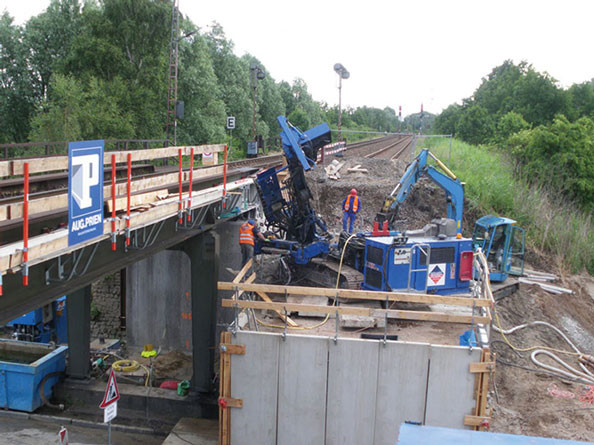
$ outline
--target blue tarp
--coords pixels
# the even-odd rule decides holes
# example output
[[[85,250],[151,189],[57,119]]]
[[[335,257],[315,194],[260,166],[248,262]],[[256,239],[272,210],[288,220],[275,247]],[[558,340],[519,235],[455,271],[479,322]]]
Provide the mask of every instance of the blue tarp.
[[[484,432],[468,430],[451,429],[442,427],[422,426],[407,424],[401,424],[398,445],[417,445],[421,444],[428,445],[521,445],[565,445],[593,443],[593,442],[580,442],[568,440],[543,438],[529,436]]]

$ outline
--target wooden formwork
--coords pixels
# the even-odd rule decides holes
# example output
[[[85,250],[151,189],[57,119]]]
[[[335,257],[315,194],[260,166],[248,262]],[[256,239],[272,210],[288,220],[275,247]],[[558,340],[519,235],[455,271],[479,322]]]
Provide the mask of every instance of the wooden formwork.
[[[234,292],[232,298],[222,299],[222,306],[239,310],[274,310],[282,320],[289,312],[302,311],[324,314],[347,314],[380,317],[387,315],[392,318],[407,320],[470,324],[489,327],[492,319],[491,311],[494,302],[488,279],[471,297],[463,296],[446,296],[400,292],[385,292],[262,284],[255,283],[255,274],[245,279],[252,262],[244,266],[232,282],[218,282],[218,290]],[[477,430],[485,430],[489,428],[490,419],[487,402],[490,379],[495,369],[495,357],[488,348],[482,348],[480,362],[470,363],[468,372],[475,376],[474,392],[475,408],[464,417],[463,424]],[[340,301],[379,301],[416,303],[473,308],[473,315],[426,311],[382,309],[343,305],[333,306],[293,303],[286,303],[287,296],[324,296]],[[220,444],[231,444],[230,418],[231,410],[220,408]],[[221,390],[224,398],[232,398],[230,392],[230,355],[221,358]],[[484,255],[478,251],[477,258],[480,276],[484,279],[489,270],[484,268]],[[243,296],[250,294],[261,296],[264,301],[254,301]],[[274,302],[269,295],[283,296],[285,301]],[[227,332],[227,337],[222,338],[222,343],[231,343],[231,334]],[[296,322],[287,316],[287,326]]]

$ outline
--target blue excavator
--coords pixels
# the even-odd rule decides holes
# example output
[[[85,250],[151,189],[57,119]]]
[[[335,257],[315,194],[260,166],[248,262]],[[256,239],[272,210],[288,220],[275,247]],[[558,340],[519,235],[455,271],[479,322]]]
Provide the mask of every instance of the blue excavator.
[[[461,236],[463,207],[463,184],[439,160],[435,161],[446,173],[442,173],[427,163],[427,157],[436,158],[425,149],[412,163],[396,188],[386,199],[372,231],[359,233],[353,236],[343,233],[338,240],[333,240],[324,221],[311,205],[312,196],[304,174],[314,168],[318,150],[330,142],[330,130],[327,124],[322,124],[304,132],[294,126],[283,116],[278,116],[283,149],[287,165],[279,169],[271,168],[259,173],[256,180],[269,233],[275,234],[266,242],[256,241],[255,253],[279,253],[288,258],[294,276],[301,276],[315,284],[334,287],[338,273],[340,287],[374,290],[404,290],[444,294],[467,293],[473,273],[473,241]],[[421,230],[398,231],[389,226],[397,217],[397,207],[406,197],[419,178],[426,174],[446,191],[448,203],[448,218],[435,219]],[[287,179],[281,184],[277,174],[288,169]]]
[[[461,237],[464,205],[464,183],[433,154],[424,148],[408,167],[397,186],[385,199],[382,209],[376,216],[376,221],[378,225],[394,229],[398,219],[398,208],[405,201],[413,187],[421,177],[426,176],[443,189],[446,196],[448,218],[455,220],[457,236]],[[490,282],[504,282],[509,275],[521,275],[523,271],[525,235],[524,229],[515,225],[516,221],[508,218],[489,215],[477,219],[473,232],[473,247],[475,251],[480,247],[485,254],[490,270]],[[431,157],[442,171],[427,163]]]

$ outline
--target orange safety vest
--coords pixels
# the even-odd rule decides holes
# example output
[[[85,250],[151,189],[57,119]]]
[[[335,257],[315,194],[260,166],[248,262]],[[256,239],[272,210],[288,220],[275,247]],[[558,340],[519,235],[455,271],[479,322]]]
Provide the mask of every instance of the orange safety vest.
[[[359,199],[357,195],[349,195],[346,200],[344,206],[344,211],[349,211],[351,198],[354,197],[353,205],[352,210],[353,214],[358,212],[359,203]]]
[[[242,244],[249,244],[253,246],[254,246],[254,235],[253,230],[254,226],[246,222],[240,226],[240,236],[239,243]]]

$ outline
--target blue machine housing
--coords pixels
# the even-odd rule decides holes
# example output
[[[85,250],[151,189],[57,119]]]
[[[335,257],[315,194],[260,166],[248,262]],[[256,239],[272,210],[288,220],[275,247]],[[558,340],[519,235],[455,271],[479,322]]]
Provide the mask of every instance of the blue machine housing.
[[[470,239],[451,237],[444,239],[437,239],[433,237],[418,237],[410,238],[404,245],[394,245],[395,236],[381,236],[365,238],[365,259],[363,288],[369,290],[383,291],[398,290],[410,290],[440,294],[467,293],[469,289],[469,280],[460,280],[460,260],[462,252],[472,251],[472,243]],[[425,251],[429,253],[429,264],[427,264]]]
[[[7,326],[12,327],[14,332],[14,337],[19,340],[44,343],[48,343],[51,341],[61,344],[68,342],[67,331],[66,300],[65,296],[47,305],[32,311],[17,318],[8,323]]]

